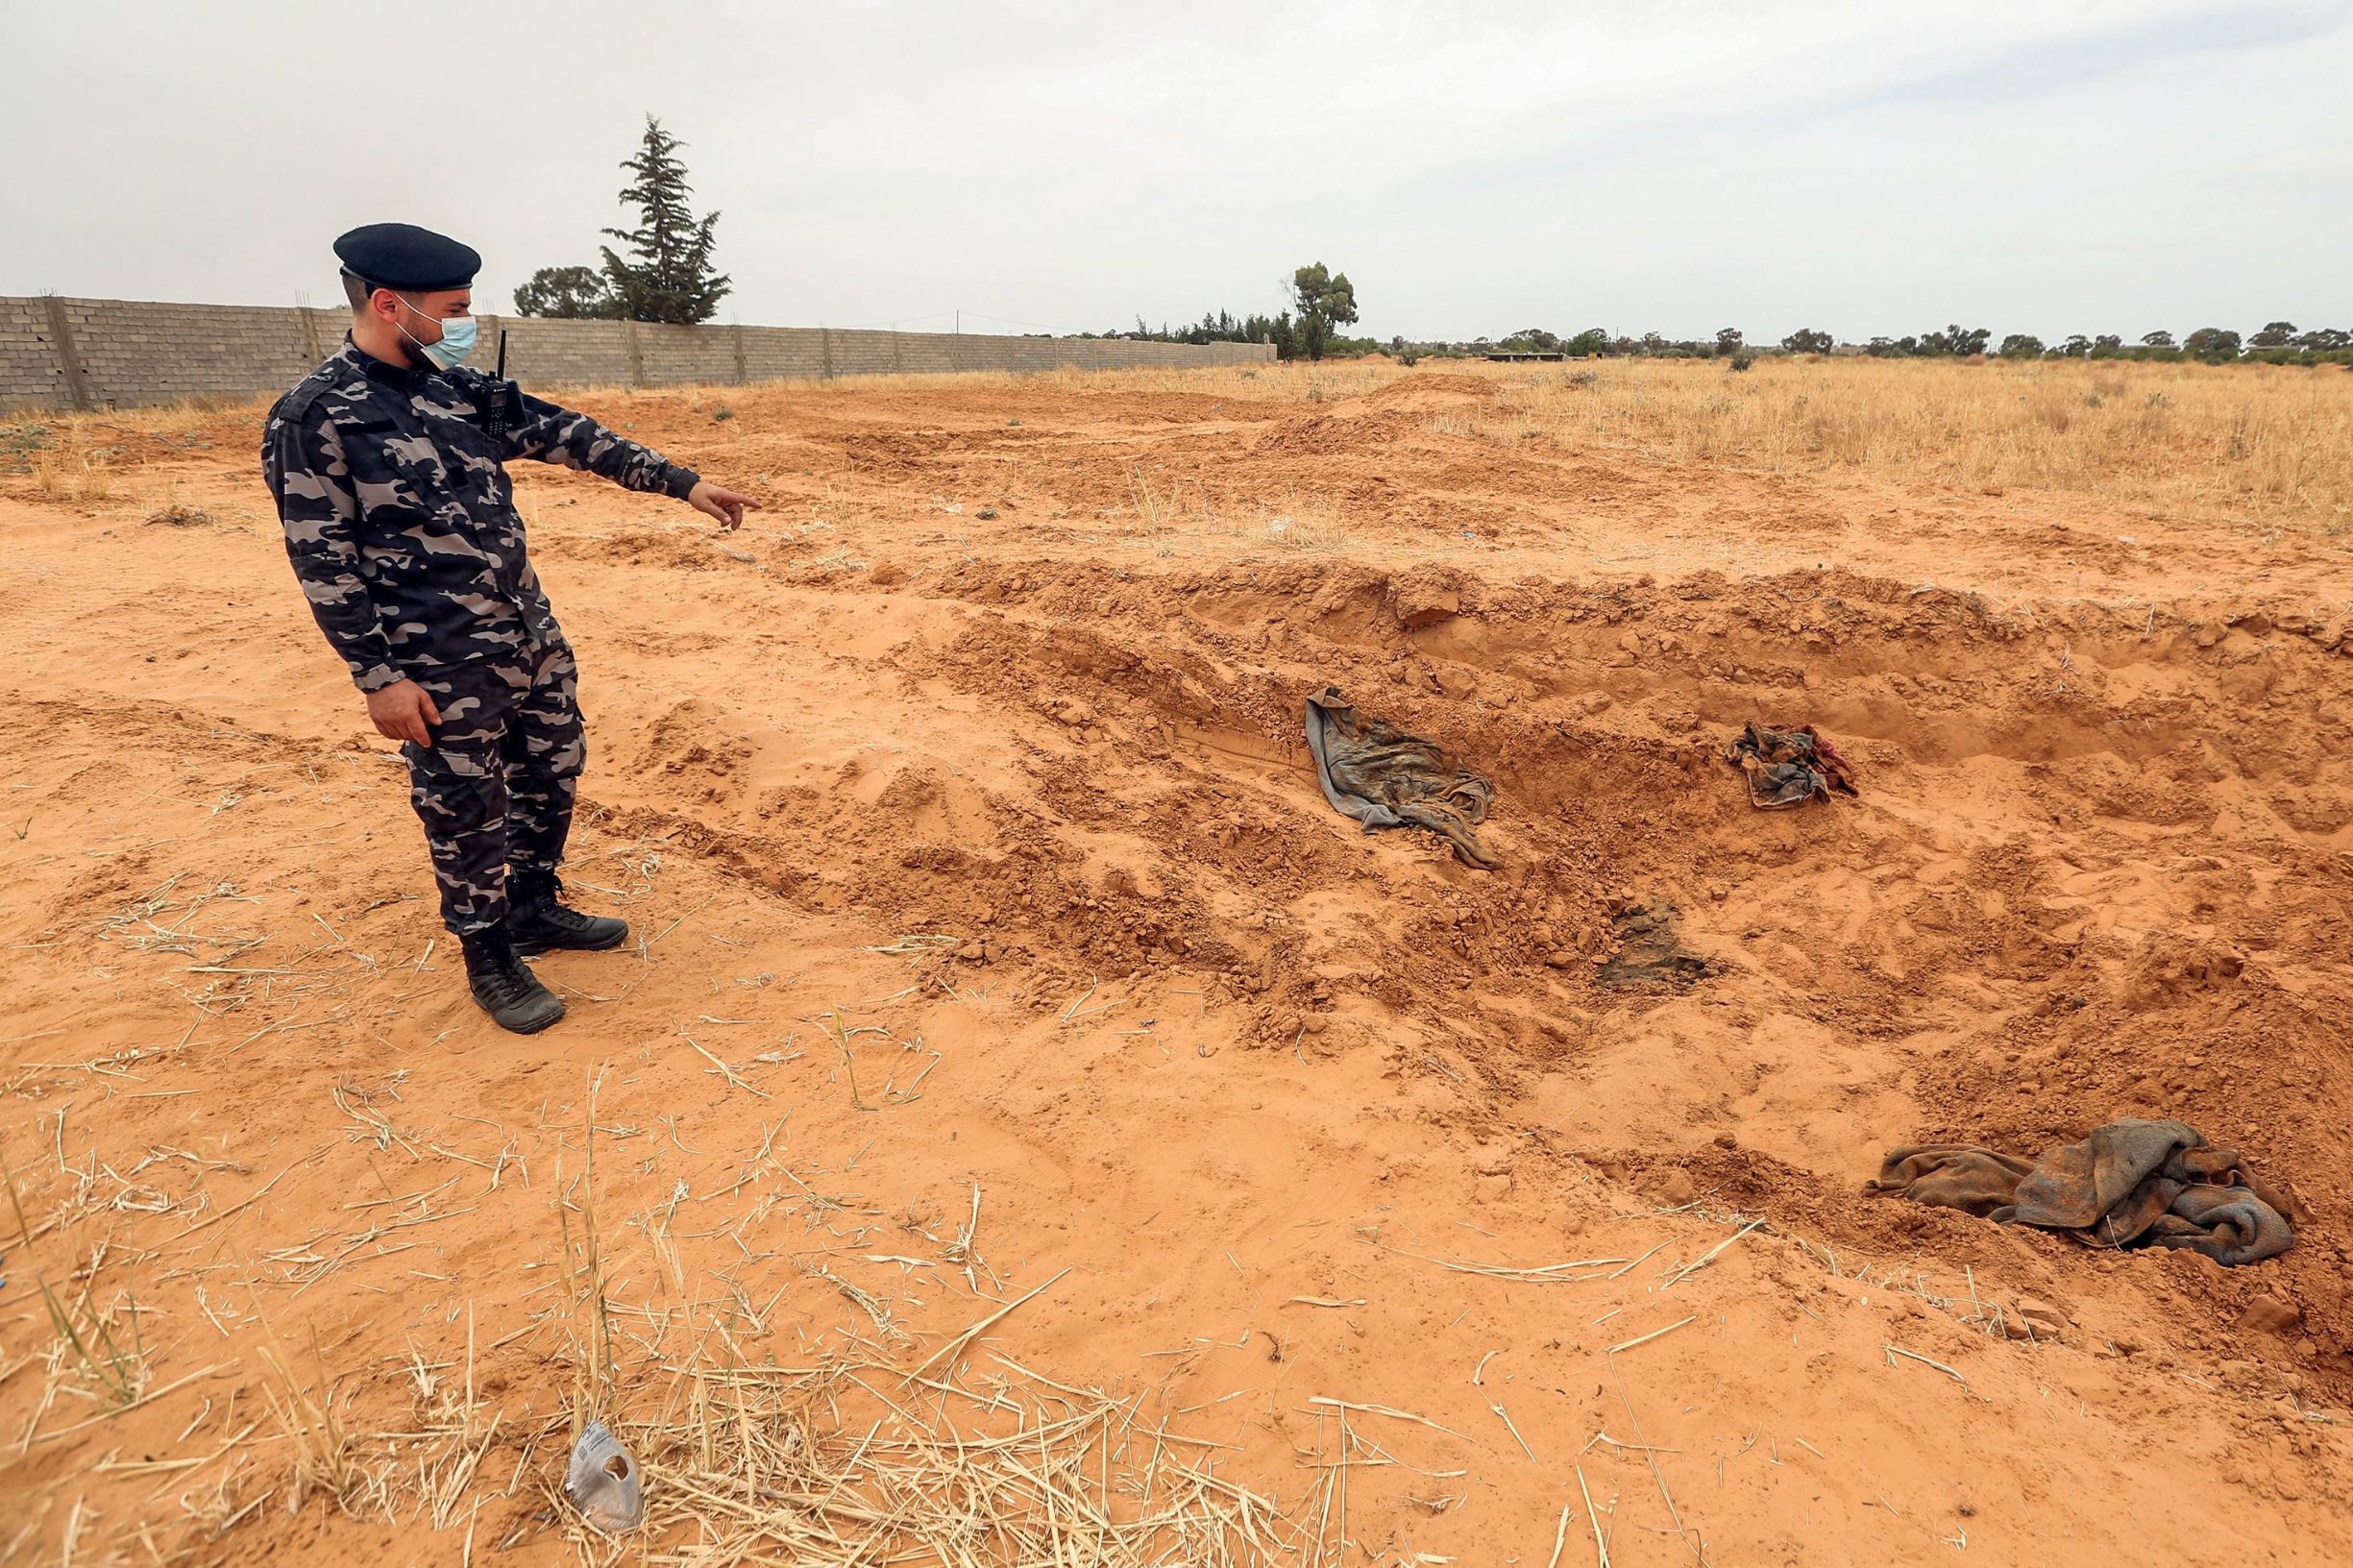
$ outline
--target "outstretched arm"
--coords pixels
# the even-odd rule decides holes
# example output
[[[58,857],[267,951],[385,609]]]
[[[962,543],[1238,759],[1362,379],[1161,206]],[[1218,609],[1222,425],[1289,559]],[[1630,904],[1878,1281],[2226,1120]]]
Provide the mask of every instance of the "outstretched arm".
[[[595,473],[628,489],[644,492],[659,491],[689,502],[729,529],[740,527],[745,510],[759,505],[752,498],[704,481],[695,472],[610,430],[590,417],[524,393],[520,417],[507,438],[509,456],[526,457]]]

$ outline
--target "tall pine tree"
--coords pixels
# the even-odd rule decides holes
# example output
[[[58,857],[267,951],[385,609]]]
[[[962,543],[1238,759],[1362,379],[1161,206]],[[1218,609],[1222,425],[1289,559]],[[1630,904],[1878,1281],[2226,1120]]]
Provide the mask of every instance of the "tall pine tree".
[[[730,287],[730,279],[711,267],[717,211],[696,220],[685,203],[690,190],[683,162],[675,154],[683,144],[664,131],[650,113],[638,156],[620,164],[636,178],[621,193],[621,201],[640,208],[641,227],[626,231],[607,228],[603,233],[627,244],[631,259],[624,260],[611,247],[602,247],[603,268],[624,317],[637,321],[693,324],[708,321]]]

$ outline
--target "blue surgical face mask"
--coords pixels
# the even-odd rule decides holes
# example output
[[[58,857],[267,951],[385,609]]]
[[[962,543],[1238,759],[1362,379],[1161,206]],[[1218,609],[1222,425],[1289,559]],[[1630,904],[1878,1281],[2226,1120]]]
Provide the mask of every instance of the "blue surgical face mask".
[[[442,331],[440,339],[430,344],[421,343],[404,328],[402,331],[420,352],[440,368],[449,369],[463,361],[474,349],[477,338],[477,323],[471,316],[437,320]],[[404,303],[404,306],[423,319],[437,319],[425,316]]]

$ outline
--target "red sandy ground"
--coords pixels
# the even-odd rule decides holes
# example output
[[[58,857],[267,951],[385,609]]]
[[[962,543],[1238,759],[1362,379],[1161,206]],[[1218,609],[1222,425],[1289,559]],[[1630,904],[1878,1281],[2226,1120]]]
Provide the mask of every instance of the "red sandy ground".
[[[1432,432],[1427,414],[1489,396],[1493,380],[1419,372],[1318,404],[1210,382],[961,381],[729,394],[598,394],[595,412],[771,505],[730,540],[677,505],[519,464],[537,561],[579,654],[593,749],[571,875],[581,903],[627,915],[647,947],[543,961],[574,1011],[547,1036],[503,1037],[476,1013],[435,916],[403,774],[303,611],[256,474],[257,409],[116,430],[122,499],[69,506],[0,478],[0,714],[7,738],[0,863],[0,1132],[37,1237],[0,1218],[0,1547],[9,1561],[460,1561],[459,1534],[266,1498],[288,1461],[261,1405],[255,1303],[363,1433],[401,1428],[412,1356],[478,1372],[518,1434],[557,1417],[575,1370],[550,1317],[559,1143],[572,1175],[593,1072],[607,1267],[627,1301],[663,1295],[645,1217],[670,1203],[687,1274],[730,1279],[787,1357],[870,1324],[817,1265],[878,1297],[923,1349],[1067,1269],[976,1347],[1066,1383],[1146,1391],[1286,1508],[1310,1498],[1335,1399],[1412,1413],[1351,1417],[1396,1463],[1351,1466],[1342,1520],[1309,1561],[1538,1564],[1595,1560],[1578,1466],[1623,1565],[2350,1561],[2346,904],[2353,890],[2345,551],[2319,536],[2114,516],[2084,497],[1967,495],[1566,456]],[[2180,1115],[2297,1189],[2309,1213],[2294,1252],[2237,1272],[2184,1255],[2113,1255],[1857,1193],[1887,1145],[1954,1139],[2028,1152],[2131,1114]],[[1492,774],[1494,874],[1458,867],[1427,834],[1362,836],[1320,800],[1298,740],[1301,698],[1327,683]],[[1714,749],[1748,719],[1821,724],[1858,764],[1859,802],[1759,815]],[[475,1560],[571,1560],[546,1499],[562,1445],[513,1437],[479,1466]],[[1724,974],[1678,996],[1613,994],[1594,983],[1616,906],[1659,897]],[[35,1295],[36,1274],[96,1304],[137,1301],[146,1402],[108,1416]],[[1469,1273],[1607,1257],[1636,1263],[1562,1285]],[[979,1275],[937,1263],[980,1189]],[[2031,1341],[1987,1330],[2026,1297],[2065,1324]],[[1209,498],[1232,523],[1150,518],[1167,492]],[[960,937],[954,951],[881,951],[911,933]],[[201,521],[151,525],[162,483]],[[850,1021],[858,1096],[824,1017]]]

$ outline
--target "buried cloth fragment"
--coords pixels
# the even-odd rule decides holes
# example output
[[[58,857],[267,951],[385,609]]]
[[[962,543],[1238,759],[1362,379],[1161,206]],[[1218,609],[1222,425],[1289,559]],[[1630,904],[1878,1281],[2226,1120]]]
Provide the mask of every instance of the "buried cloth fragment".
[[[1602,962],[1596,972],[1597,982],[1606,990],[1649,992],[1686,992],[1699,980],[1720,974],[1720,967],[1680,943],[1679,912],[1672,903],[1629,905],[1612,918],[1617,950]]]
[[[621,1533],[633,1529],[643,1520],[644,1505],[638,1466],[633,1457],[603,1422],[592,1422],[577,1437],[567,1470],[566,1494],[589,1523],[606,1533]]]
[[[1770,729],[1752,722],[1726,749],[1725,760],[1744,770],[1752,805],[1760,809],[1784,809],[1817,797],[1827,799],[1833,792],[1855,796],[1850,764],[1830,742],[1809,724],[1791,730]]]
[[[1434,746],[1343,704],[1337,687],[1327,687],[1321,696],[1306,699],[1306,735],[1324,795],[1336,809],[1362,822],[1366,831],[1408,824],[1425,826],[1447,837],[1458,861],[1490,870],[1499,864],[1483,849],[1474,828],[1485,818],[1494,795],[1491,783],[1458,766]]]
[[[1865,1192],[1896,1194],[1917,1202],[1956,1209],[2003,1223],[2023,1223],[2061,1232],[2089,1246],[2110,1250],[2150,1245],[2194,1250],[2228,1266],[2255,1262],[2288,1250],[2293,1239],[2282,1202],[2249,1174],[2237,1151],[2211,1147],[2197,1131],[2179,1121],[2126,1119],[2106,1124],[2079,1142],[2057,1145],[2030,1161],[1982,1148],[1953,1145],[1919,1146],[1892,1149]]]

